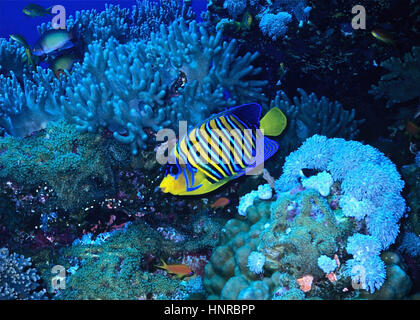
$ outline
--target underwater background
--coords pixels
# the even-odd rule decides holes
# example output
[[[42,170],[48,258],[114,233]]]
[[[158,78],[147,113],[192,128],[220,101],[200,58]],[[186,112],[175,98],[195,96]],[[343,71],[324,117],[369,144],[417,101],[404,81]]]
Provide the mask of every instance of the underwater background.
[[[343,0],[321,1],[312,0],[74,1],[0,1],[0,299],[132,299],[141,300],[241,299],[286,300],[321,299],[420,299],[420,2],[413,0]],[[209,138],[213,129],[263,129],[271,139],[264,138],[263,169],[256,174],[244,174],[255,166],[245,155],[239,155],[239,165],[234,164],[238,149],[257,154],[258,132],[234,142],[231,150],[224,138],[214,142]],[[209,167],[197,161],[192,144],[208,138],[229,162],[211,161]],[[54,21],[51,6],[63,5],[66,18]],[[162,163],[157,155],[164,149],[176,159],[170,164]]]

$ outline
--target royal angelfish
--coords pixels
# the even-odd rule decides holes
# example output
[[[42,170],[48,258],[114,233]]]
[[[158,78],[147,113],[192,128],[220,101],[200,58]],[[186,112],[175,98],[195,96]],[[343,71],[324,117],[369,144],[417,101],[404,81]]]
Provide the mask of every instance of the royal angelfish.
[[[230,181],[241,176],[259,166],[277,152],[279,146],[276,142],[264,136],[278,136],[285,129],[287,122],[286,117],[279,108],[272,108],[260,121],[261,111],[261,105],[254,103],[245,105],[238,106],[213,116],[187,132],[185,136],[180,139],[171,151],[164,178],[160,185],[161,190],[166,193],[170,193],[174,195],[194,195],[205,194],[218,188]]]

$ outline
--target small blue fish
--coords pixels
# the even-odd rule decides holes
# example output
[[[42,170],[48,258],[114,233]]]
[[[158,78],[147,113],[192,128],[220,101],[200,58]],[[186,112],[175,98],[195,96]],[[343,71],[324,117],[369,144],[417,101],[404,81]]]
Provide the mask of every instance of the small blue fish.
[[[70,31],[59,29],[53,29],[45,32],[41,36],[36,43],[33,49],[33,54],[39,56],[45,55],[56,51],[60,51],[71,48],[75,45],[69,40],[73,39],[73,33]]]
[[[32,3],[24,7],[22,11],[28,16],[33,17],[41,17],[47,15],[52,15],[51,11],[51,7],[46,9],[41,6]]]

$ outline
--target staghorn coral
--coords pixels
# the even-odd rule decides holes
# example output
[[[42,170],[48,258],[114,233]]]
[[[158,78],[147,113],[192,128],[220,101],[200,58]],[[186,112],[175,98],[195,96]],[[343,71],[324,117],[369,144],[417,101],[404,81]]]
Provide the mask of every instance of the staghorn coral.
[[[143,1],[138,1],[131,9],[122,8],[118,5],[105,4],[105,10],[99,12],[95,9],[89,10],[76,11],[75,16],[69,16],[66,22],[68,30],[72,30],[74,36],[77,40],[77,46],[84,50],[91,43],[95,41],[106,42],[112,37],[122,44],[132,40],[139,39],[148,40],[152,32],[157,32],[162,24],[168,25],[180,17],[184,18],[187,21],[192,21],[195,15],[191,8],[187,2],[183,3],[175,0],[165,0],[158,2],[150,0]],[[41,35],[47,30],[52,29],[51,22],[42,24],[38,27],[38,31]]]
[[[101,42],[92,43],[82,65],[74,71],[73,76],[79,83],[66,89],[66,96],[61,97],[66,119],[75,123],[82,132],[95,132],[102,127],[112,128],[115,138],[121,142],[130,144],[133,154],[138,154],[138,150],[145,147],[148,136],[145,129],[147,127],[157,131],[165,127],[177,128],[178,120],[190,120],[192,125],[206,118],[211,114],[228,106],[246,101],[259,99],[264,100],[261,90],[266,81],[250,80],[242,80],[247,77],[259,73],[261,69],[252,67],[251,63],[259,55],[247,53],[244,57],[237,57],[236,41],[222,42],[221,33],[210,37],[205,30],[192,21],[188,26],[182,18],[166,28],[163,24],[159,34],[152,34],[151,39],[147,44],[141,41],[133,41],[126,44],[119,44],[113,39],[109,40],[103,49]],[[179,89],[179,96],[171,99],[170,92],[171,85],[178,77],[180,70],[186,74],[187,82],[184,87]],[[224,99],[224,91],[229,91],[230,96],[229,100]]]
[[[382,76],[377,86],[373,85],[370,93],[378,99],[384,97],[387,101],[387,107],[391,106],[397,103],[407,102],[420,96],[420,47],[413,47],[411,53],[406,53],[402,59],[393,57],[381,63],[381,66],[387,69],[390,72]]]
[[[18,255],[17,253],[9,253],[8,248],[0,248],[0,300],[7,300],[15,299],[22,300],[36,300],[45,299],[45,289],[39,290],[40,285],[37,282],[40,278],[35,268],[31,268],[32,263],[30,258],[26,258],[22,255]]]
[[[57,80],[51,70],[44,70],[38,66],[36,72],[31,72],[31,78],[24,76],[23,81],[19,81],[17,77],[13,71],[10,72],[10,78],[0,74],[0,124],[10,135],[17,136],[24,136],[45,127],[46,122],[53,120],[58,120],[62,115],[60,101],[60,97],[64,93],[64,89],[67,84],[66,80]]]
[[[355,120],[355,110],[346,111],[339,102],[331,102],[325,97],[318,98],[314,93],[308,94],[302,89],[297,89],[301,97],[295,97],[290,100],[283,91],[278,91],[276,97],[271,101],[270,108],[278,107],[284,112],[288,119],[288,125],[284,133],[280,142],[284,150],[289,152],[295,149],[306,139],[315,134],[325,135],[329,137],[339,137],[353,139],[359,134],[358,126],[365,120]]]

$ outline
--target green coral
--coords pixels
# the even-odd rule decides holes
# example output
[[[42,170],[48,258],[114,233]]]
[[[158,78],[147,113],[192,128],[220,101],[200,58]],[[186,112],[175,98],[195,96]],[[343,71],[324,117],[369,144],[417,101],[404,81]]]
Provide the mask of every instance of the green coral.
[[[304,191],[279,194],[277,201],[267,201],[255,200],[254,205],[248,208],[246,218],[237,218],[229,220],[222,230],[221,244],[215,249],[205,270],[204,286],[212,299],[299,299],[305,296],[295,281],[308,273],[318,280],[324,275],[317,264],[318,257],[323,254],[331,255],[342,250],[343,245],[341,241],[354,226],[346,219],[341,217],[341,210],[332,210],[327,199],[320,196],[313,189]],[[253,251],[258,251],[264,255],[265,259],[263,275],[252,273],[248,265],[248,258]],[[284,292],[278,293],[282,287]]]
[[[112,187],[113,181],[113,175],[106,160],[107,158],[101,145],[101,137],[98,135],[78,133],[73,125],[67,124],[63,121],[53,123],[49,123],[45,130],[29,137],[19,138],[9,136],[0,139],[0,167],[0,181],[11,181],[30,190],[46,184],[58,198],[63,208],[68,209],[81,206],[93,198],[93,191],[98,181],[103,184]]]
[[[413,47],[412,52],[410,53],[406,53],[402,59],[393,57],[381,63],[381,66],[387,69],[390,72],[382,76],[377,86],[373,86],[370,92],[372,94],[377,98],[384,98],[388,100],[387,107],[397,103],[407,102],[420,96],[420,47]]]
[[[172,258],[177,256],[181,253],[199,251],[215,243],[210,243],[208,238],[214,236],[210,230],[203,230],[199,233],[202,240],[190,239],[180,242],[175,242],[164,238],[161,233],[153,229],[148,225],[142,222],[138,222],[127,226],[125,230],[117,232],[101,244],[84,245],[80,244],[65,248],[61,252],[61,258],[56,262],[68,268],[77,266],[77,270],[67,278],[66,287],[56,298],[61,299],[157,299],[169,298],[173,299],[188,295],[183,288],[182,281],[166,274],[152,272],[156,268],[150,269],[146,261],[148,257],[152,256],[160,258],[170,263],[176,263]]]
[[[266,257],[266,262],[265,266],[267,270],[287,272],[297,277],[307,274],[309,274],[317,278],[321,278],[324,274],[318,266],[317,261],[321,255],[333,256],[339,249],[339,239],[343,238],[345,231],[350,226],[347,224],[338,224],[333,212],[330,208],[328,202],[323,198],[315,190],[308,190],[295,195],[291,195],[287,193],[281,195],[271,206],[271,217],[269,226],[261,233],[260,238],[259,251],[264,253]],[[293,210],[296,210],[296,217],[290,218],[295,214]]]

